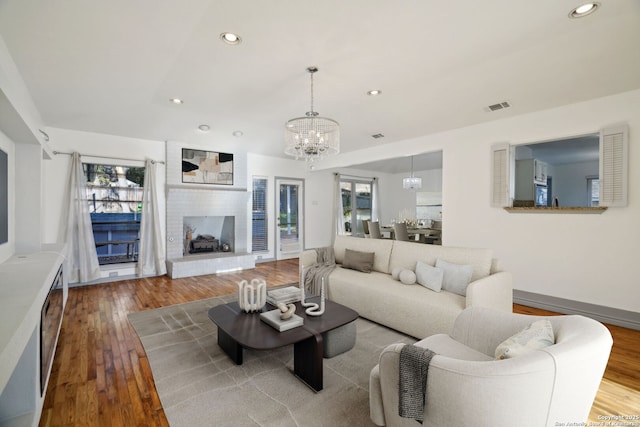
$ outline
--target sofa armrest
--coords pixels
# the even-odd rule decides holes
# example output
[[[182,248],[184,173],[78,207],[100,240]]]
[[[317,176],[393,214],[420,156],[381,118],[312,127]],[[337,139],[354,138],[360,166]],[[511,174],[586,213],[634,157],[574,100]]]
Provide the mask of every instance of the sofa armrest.
[[[485,307],[508,312],[512,312],[513,308],[513,296],[512,275],[508,272],[499,272],[473,282],[467,287],[466,300],[466,307],[478,306]]]
[[[382,391],[380,381],[379,365],[376,365],[372,370],[370,374],[369,387],[369,395],[370,417],[374,424],[381,426],[385,426],[386,424],[384,416],[384,412],[382,396]]]
[[[537,352],[519,358],[491,361],[468,361],[437,354],[431,360],[428,374],[424,426],[445,426],[480,425],[503,426],[522,425],[533,426],[546,424],[546,415],[554,379],[554,366],[552,358],[544,352]],[[381,353],[378,367],[383,406],[385,425],[390,426],[404,426],[415,425],[414,421],[398,417],[398,406],[399,354],[403,344],[392,344]],[[522,408],[521,413],[515,414],[510,413],[511,408]]]

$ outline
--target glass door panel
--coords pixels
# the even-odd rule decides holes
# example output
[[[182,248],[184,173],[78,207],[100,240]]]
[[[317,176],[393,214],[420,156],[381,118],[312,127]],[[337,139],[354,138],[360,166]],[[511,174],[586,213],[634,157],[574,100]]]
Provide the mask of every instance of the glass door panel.
[[[282,179],[277,179],[276,204],[278,208],[277,227],[277,248],[276,259],[285,259],[298,257],[303,249],[303,229],[304,231],[302,210],[303,190],[302,181]]]

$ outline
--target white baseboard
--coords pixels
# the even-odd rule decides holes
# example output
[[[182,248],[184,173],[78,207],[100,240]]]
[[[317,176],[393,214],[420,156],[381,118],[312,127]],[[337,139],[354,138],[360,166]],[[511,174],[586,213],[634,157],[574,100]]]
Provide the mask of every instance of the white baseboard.
[[[592,318],[601,322],[637,330],[640,330],[640,313],[587,303],[580,302],[546,295],[533,293],[519,290],[513,290],[513,297],[514,303],[547,310],[565,314],[577,314]]]

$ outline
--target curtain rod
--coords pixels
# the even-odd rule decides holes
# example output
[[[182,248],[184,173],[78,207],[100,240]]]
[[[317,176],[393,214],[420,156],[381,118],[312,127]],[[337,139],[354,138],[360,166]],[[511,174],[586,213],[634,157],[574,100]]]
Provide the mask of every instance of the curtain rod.
[[[108,156],[92,155],[84,155],[80,154],[81,156],[108,159],[118,160],[131,161],[140,161],[144,162],[145,160],[127,158],[115,157]],[[72,153],[66,152],[52,151],[56,155],[60,154],[67,155],[72,155]],[[166,162],[162,161],[151,160],[152,163],[162,164],[166,164],[164,163]]]

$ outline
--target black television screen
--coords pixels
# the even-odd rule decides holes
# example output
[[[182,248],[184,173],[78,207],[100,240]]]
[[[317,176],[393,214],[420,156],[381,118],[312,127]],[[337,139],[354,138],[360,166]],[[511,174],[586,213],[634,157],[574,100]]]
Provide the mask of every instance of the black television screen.
[[[8,240],[8,157],[6,152],[0,150],[0,244],[6,243]]]

